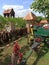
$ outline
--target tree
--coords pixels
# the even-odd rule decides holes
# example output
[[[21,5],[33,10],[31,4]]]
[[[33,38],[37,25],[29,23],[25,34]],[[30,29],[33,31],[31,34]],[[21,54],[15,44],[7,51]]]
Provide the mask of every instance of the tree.
[[[39,12],[40,13],[44,13],[42,14],[46,17],[49,17],[49,0],[34,0],[34,1],[31,5],[31,9],[32,9]]]
[[[39,23],[43,18],[40,16],[38,16],[36,22]]]

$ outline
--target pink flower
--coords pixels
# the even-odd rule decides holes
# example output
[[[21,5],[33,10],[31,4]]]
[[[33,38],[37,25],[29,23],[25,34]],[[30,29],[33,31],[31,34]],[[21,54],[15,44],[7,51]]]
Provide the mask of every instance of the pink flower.
[[[10,65],[12,65],[11,63]]]

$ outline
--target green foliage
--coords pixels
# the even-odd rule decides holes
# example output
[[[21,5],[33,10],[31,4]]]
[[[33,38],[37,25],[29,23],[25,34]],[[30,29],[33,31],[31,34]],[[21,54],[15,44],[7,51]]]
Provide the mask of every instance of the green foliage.
[[[31,7],[32,9],[39,12],[40,13],[44,13],[42,14],[46,17],[49,17],[49,0],[36,0],[32,3]]]
[[[38,23],[42,20],[46,20],[47,18],[39,16],[37,16],[37,18],[36,22]]]
[[[36,22],[39,23],[42,19],[42,17],[40,16],[38,16]]]
[[[3,63],[5,65],[9,65],[11,62],[11,58],[8,54],[5,58],[5,59]]]
[[[24,28],[26,24],[26,21],[21,18],[16,18],[16,22],[15,22],[17,27],[22,28]]]
[[[0,29],[4,28],[5,24],[9,25],[8,24],[8,22],[13,22],[14,25],[15,23],[15,27],[18,28],[25,28],[26,24],[26,21],[22,19],[24,18],[8,18],[2,17],[0,14]]]

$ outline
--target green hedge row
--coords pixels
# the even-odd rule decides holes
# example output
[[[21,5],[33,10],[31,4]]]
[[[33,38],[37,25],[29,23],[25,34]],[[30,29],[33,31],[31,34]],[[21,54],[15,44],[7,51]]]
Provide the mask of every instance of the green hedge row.
[[[20,17],[16,18],[8,18],[2,17],[0,14],[0,29],[4,28],[5,24],[8,24],[8,22],[13,22],[14,23],[16,28],[25,28],[26,24],[26,21],[22,19],[24,18],[18,18]]]

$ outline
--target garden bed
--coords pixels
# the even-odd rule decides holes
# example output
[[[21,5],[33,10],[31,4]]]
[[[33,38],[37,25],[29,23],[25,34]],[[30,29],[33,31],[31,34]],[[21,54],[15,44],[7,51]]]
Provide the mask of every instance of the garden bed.
[[[49,65],[49,50],[48,52],[49,49],[45,46],[44,46],[41,53],[38,55],[37,54],[33,49],[33,52],[27,61],[27,65]],[[12,53],[13,45],[14,45],[13,42],[8,45],[10,46],[4,45],[6,46],[2,46],[2,49],[4,50],[1,50],[0,55],[0,59],[3,63],[3,65],[8,65],[11,61],[10,62],[10,57]],[[19,42],[21,49],[22,47],[21,53],[22,51],[24,55],[28,54],[28,53],[30,49],[30,48],[27,43],[27,38],[26,37],[22,37],[22,38],[18,40],[18,44]]]

